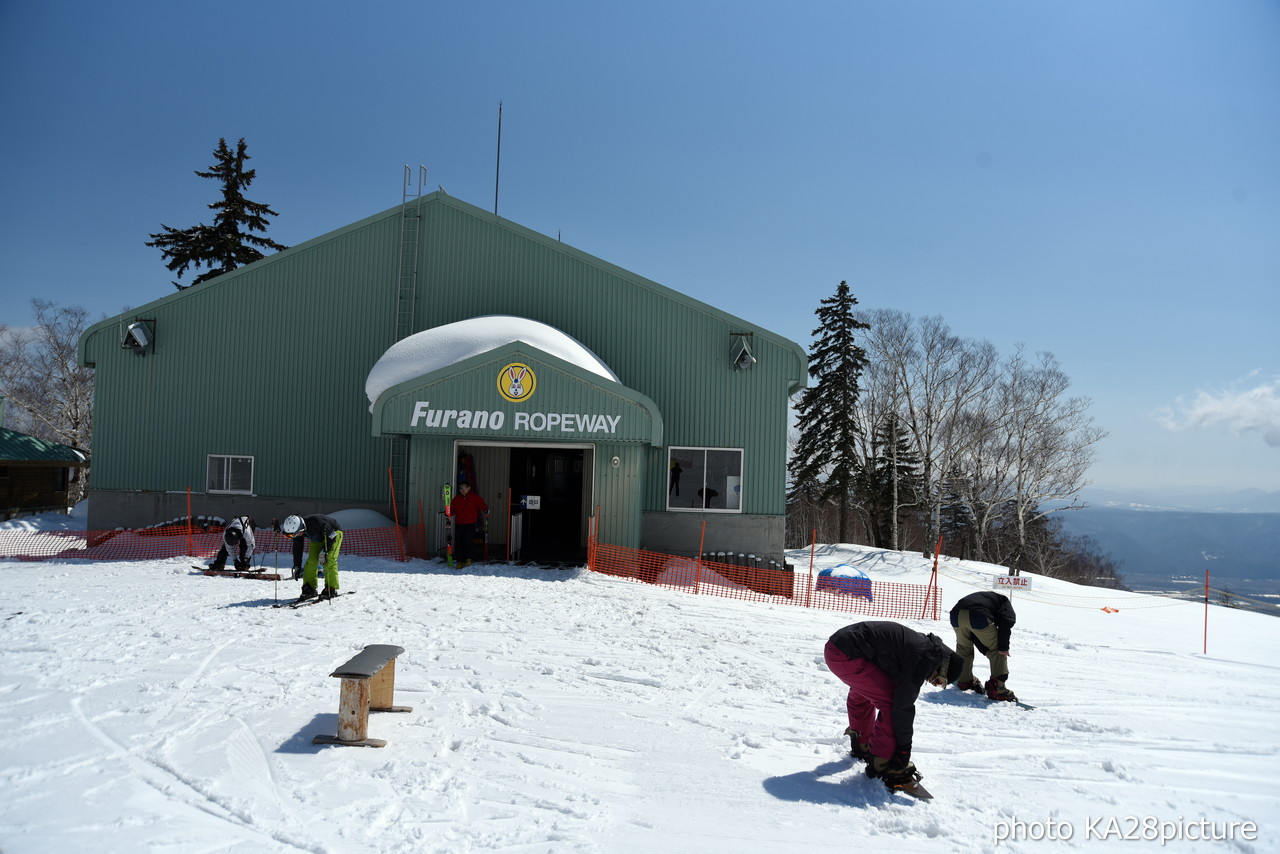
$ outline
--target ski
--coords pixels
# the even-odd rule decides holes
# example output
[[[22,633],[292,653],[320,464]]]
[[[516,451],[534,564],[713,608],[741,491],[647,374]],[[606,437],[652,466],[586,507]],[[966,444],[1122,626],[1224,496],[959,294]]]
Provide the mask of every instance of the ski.
[[[201,566],[193,566],[192,568],[207,576],[220,576],[240,578],[248,578],[277,581],[282,580],[279,574],[265,572],[266,568],[250,570],[217,570]]]
[[[351,595],[356,591],[342,591],[340,590],[331,597],[323,598],[317,596],[304,600],[276,603],[271,606],[274,608],[285,608],[296,609],[321,603],[328,602],[334,598]]]
[[[445,483],[442,489],[442,497],[444,506],[445,520],[446,558],[447,566],[451,568],[454,566],[453,550],[453,538],[451,507],[451,484]]]

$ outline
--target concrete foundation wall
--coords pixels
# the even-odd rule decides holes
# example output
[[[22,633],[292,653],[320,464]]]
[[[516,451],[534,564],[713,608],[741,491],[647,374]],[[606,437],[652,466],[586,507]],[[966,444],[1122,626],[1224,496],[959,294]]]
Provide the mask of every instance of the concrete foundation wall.
[[[783,563],[785,524],[785,517],[760,515],[647,512],[642,515],[641,549],[683,556],[696,556],[701,540],[705,551],[731,551],[735,553],[754,554],[765,562],[773,560]],[[706,520],[705,542],[702,537],[702,522]]]
[[[91,490],[87,526],[89,530],[104,531],[119,528],[143,528],[178,519],[185,519],[188,513],[186,493],[138,491]],[[304,515],[352,509],[368,509],[387,515],[386,504],[339,503],[304,499],[239,495],[214,495],[193,493],[190,497],[190,512],[193,517],[212,516],[228,519],[242,515],[252,516],[260,529],[268,528],[273,518],[282,520],[289,515]]]

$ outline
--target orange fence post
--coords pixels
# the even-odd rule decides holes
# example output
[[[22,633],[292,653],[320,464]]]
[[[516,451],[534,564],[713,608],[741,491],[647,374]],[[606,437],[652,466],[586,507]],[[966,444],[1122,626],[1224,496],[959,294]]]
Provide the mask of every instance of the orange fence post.
[[[811,602],[813,591],[815,586],[813,572],[814,557],[816,548],[816,528],[812,530],[811,539],[811,551],[808,571],[809,579],[809,583],[806,595],[805,607],[812,607]]]
[[[186,492],[187,514],[187,556],[194,556],[193,541],[192,536],[193,520],[191,510],[191,491],[188,485]]]
[[[936,598],[938,589],[937,580],[938,566],[940,551],[943,541],[943,536],[940,535],[936,545],[933,566],[924,604],[921,615],[921,619],[925,618],[928,610],[928,606],[931,599],[934,603],[934,610],[933,619],[937,620],[938,610]]]
[[[601,507],[598,503],[594,508],[594,512],[589,522],[588,550],[587,559],[587,568],[591,571],[597,571],[599,545],[598,541],[599,535],[599,524]]]
[[[694,590],[695,594],[700,592],[701,579],[702,559],[703,550],[705,545],[705,537],[706,521],[704,518],[701,523],[701,531],[699,547],[695,561],[695,585]]]
[[[1207,655],[1207,632],[1209,609],[1210,583],[1210,572],[1206,567],[1205,576],[1205,606],[1203,646],[1202,653]]]
[[[403,533],[400,528],[398,516],[398,509],[395,491],[393,472],[392,467],[387,468],[388,473],[390,494],[393,513],[393,521],[396,527],[399,551],[398,561],[406,561],[404,540]]]
[[[422,500],[419,498],[418,502],[419,512],[421,544],[421,548],[423,557],[428,557],[426,550],[426,529],[425,518]]]

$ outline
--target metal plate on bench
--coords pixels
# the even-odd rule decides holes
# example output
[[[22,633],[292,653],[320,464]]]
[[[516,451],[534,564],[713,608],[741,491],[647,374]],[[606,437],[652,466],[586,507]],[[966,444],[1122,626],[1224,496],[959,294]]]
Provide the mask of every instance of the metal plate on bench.
[[[372,679],[388,662],[404,653],[404,648],[393,645],[370,645],[332,673],[331,677]]]

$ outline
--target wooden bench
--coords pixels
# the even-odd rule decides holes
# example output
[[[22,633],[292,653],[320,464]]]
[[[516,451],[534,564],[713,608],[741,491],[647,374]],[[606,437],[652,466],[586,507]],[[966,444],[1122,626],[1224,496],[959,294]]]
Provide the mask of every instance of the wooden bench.
[[[329,675],[341,679],[338,731],[336,736],[318,735],[313,738],[313,744],[331,744],[353,746],[384,747],[386,740],[368,738],[368,717],[370,712],[410,712],[413,708],[393,705],[396,657],[405,651],[402,647],[391,645],[369,645]]]

